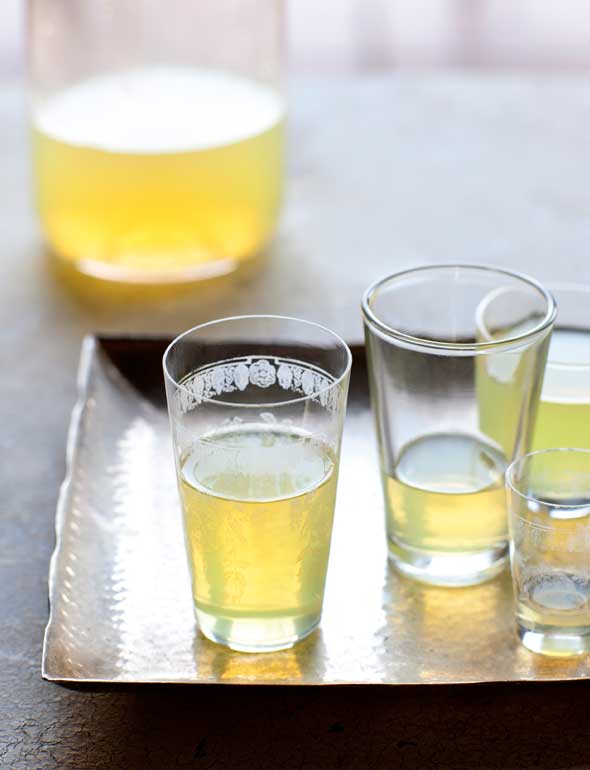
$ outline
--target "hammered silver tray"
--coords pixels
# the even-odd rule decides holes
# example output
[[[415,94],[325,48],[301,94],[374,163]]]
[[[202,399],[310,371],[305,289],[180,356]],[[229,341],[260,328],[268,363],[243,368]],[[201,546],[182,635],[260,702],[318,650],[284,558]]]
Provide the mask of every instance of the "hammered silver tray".
[[[377,459],[367,391],[366,365],[363,347],[353,347],[354,365],[345,431],[334,533],[321,629],[290,650],[256,655],[233,652],[204,639],[195,627],[164,399],[161,363],[165,340],[90,337],[84,341],[79,372],[79,397],[72,416],[67,453],[67,475],[61,490],[56,517],[56,546],[49,573],[50,615],[45,635],[42,670],[44,678],[61,682],[290,684],[295,685],[358,684],[406,685],[587,678],[590,672],[588,659],[547,659],[529,652],[518,643],[513,627],[511,587],[507,573],[479,587],[456,589],[426,587],[397,576],[387,564]]]

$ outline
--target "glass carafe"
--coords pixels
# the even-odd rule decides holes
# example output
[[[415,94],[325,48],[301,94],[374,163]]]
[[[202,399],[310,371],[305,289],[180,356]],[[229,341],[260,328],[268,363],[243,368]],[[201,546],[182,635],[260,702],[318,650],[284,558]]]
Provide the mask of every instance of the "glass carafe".
[[[88,0],[28,0],[28,44],[36,199],[43,233],[51,252],[62,264],[93,278],[131,284],[161,284],[203,280],[229,273],[259,256],[273,232],[281,200],[285,106],[283,91],[283,3],[279,0]]]

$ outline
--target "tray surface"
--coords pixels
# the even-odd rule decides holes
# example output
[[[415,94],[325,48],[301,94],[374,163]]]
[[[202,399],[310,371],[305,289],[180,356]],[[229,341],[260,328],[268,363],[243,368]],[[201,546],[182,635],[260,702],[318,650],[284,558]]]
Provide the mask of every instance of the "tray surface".
[[[513,627],[511,586],[508,573],[478,587],[458,589],[426,587],[397,576],[387,564],[377,458],[368,398],[364,349],[353,347],[354,366],[345,428],[335,525],[321,629],[290,650],[256,655],[233,652],[204,639],[195,627],[169,435],[160,362],[166,340],[88,337],[83,345],[79,376],[79,399],[73,413],[68,445],[67,474],[61,491],[56,520],[57,543],[50,567],[49,589],[51,610],[44,641],[43,676],[54,681],[291,684],[420,684],[579,679],[590,675],[589,659],[547,659],[529,652],[518,643]]]

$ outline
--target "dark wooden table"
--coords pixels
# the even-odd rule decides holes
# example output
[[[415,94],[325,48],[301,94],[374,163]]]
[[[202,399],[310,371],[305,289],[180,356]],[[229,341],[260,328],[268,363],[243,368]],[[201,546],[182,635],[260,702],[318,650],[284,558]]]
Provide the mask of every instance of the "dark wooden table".
[[[590,687],[587,683],[405,688],[151,687],[89,690],[59,687],[40,679],[40,652],[47,615],[47,569],[54,538],[54,507],[63,472],[66,429],[75,394],[75,372],[81,336],[92,329],[170,333],[211,317],[249,311],[286,312],[322,321],[354,341],[361,337],[358,298],[367,283],[388,270],[428,261],[482,261],[525,270],[544,280],[590,281],[590,188],[587,170],[590,154],[590,85],[585,78],[560,79],[408,75],[296,81],[293,86],[289,191],[283,219],[266,268],[256,276],[167,300],[156,307],[135,302],[101,309],[69,294],[48,269],[40,248],[30,202],[23,95],[18,85],[0,85],[0,314],[0,442],[0,770],[166,770],[171,769],[262,770],[344,768],[405,769],[511,768],[522,770],[590,767]]]

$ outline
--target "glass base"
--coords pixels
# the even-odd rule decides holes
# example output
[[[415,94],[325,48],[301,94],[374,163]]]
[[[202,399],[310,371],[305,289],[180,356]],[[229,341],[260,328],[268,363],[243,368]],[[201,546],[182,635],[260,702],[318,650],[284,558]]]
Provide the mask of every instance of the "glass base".
[[[70,262],[69,267],[90,279],[126,284],[145,285],[159,285],[189,283],[207,281],[231,274],[240,268],[242,262],[232,259],[217,259],[205,260],[192,265],[186,265],[174,268],[166,267],[167,259],[163,254],[161,261],[162,268],[143,268],[125,264],[104,262],[87,259],[83,259]]]
[[[427,584],[450,587],[459,587],[479,584],[493,578],[506,567],[508,555],[508,544],[504,543],[484,551],[447,553],[422,551],[392,539],[388,539],[389,558],[394,568],[403,575]]]
[[[46,253],[46,265],[55,279],[83,301],[102,306],[109,305],[128,307],[132,305],[178,298],[182,292],[190,293],[195,290],[219,288],[232,285],[235,280],[248,280],[258,274],[268,261],[268,252],[262,251],[247,258],[232,260],[217,260],[171,270],[151,271],[133,269],[91,260],[69,260],[48,249]]]
[[[553,657],[576,656],[590,653],[590,629],[557,629],[553,627],[538,627],[531,629],[518,625],[518,635],[523,645],[533,652]]]
[[[213,642],[224,645],[235,651],[253,653],[270,652],[287,649],[311,634],[319,626],[320,616],[283,616],[248,618],[234,618],[212,614],[197,608],[195,611],[198,625],[200,630],[206,638]]]

